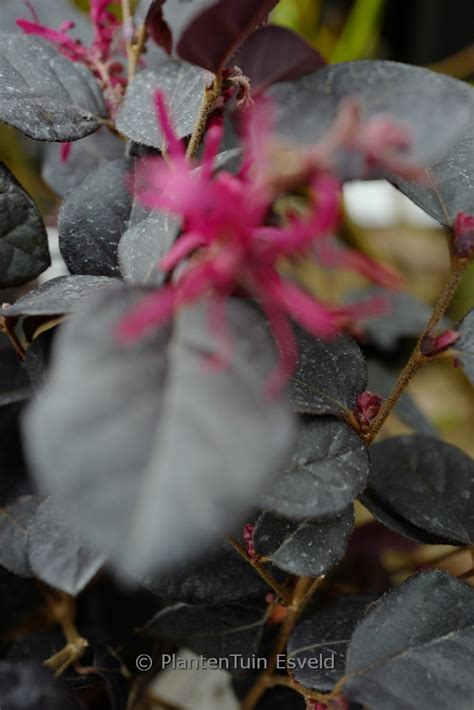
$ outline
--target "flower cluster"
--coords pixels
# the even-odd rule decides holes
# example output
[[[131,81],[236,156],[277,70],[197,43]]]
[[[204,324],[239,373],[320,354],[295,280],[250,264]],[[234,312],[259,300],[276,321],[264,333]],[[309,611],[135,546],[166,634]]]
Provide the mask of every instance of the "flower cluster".
[[[113,95],[126,83],[126,79],[123,75],[124,65],[115,57],[121,49],[121,24],[117,16],[110,12],[111,0],[90,0],[90,14],[94,35],[91,46],[85,46],[80,39],[72,37],[69,33],[74,27],[74,22],[69,21],[64,23],[57,29],[50,28],[40,23],[37,13],[31,3],[27,3],[33,15],[34,21],[22,19],[17,20],[17,24],[25,33],[40,37],[56,46],[61,53],[73,62],[79,62],[87,66],[94,73],[110,101],[113,101]]]
[[[256,298],[267,318],[280,350],[280,364],[268,386],[276,392],[291,374],[296,364],[297,352],[291,321],[296,321],[316,337],[333,337],[352,320],[383,311],[386,305],[377,300],[346,307],[333,307],[319,301],[281,273],[281,263],[315,257],[326,267],[349,267],[382,285],[394,286],[394,274],[367,256],[335,244],[333,234],[338,225],[341,184],[330,169],[330,155],[342,146],[356,145],[366,158],[384,160],[393,149],[393,137],[400,144],[400,134],[384,125],[384,140],[377,125],[366,126],[360,131],[345,126],[341,134],[340,123],[327,141],[306,150],[283,145],[273,136],[271,107],[263,99],[244,112],[242,131],[242,165],[236,174],[213,170],[224,130],[219,123],[214,123],[208,130],[199,167],[186,157],[185,148],[174,132],[164,96],[159,90],[156,94],[156,108],[167,151],[167,158],[143,159],[133,180],[137,197],[146,207],[168,211],[182,218],[182,234],[158,265],[168,276],[166,285],[143,300],[120,324],[119,334],[123,342],[132,341],[172,316],[177,309],[210,293],[214,296],[212,322],[225,348],[225,300],[236,293]],[[307,198],[307,211],[303,215],[288,211],[277,219],[274,208],[275,200],[292,193],[302,189]]]

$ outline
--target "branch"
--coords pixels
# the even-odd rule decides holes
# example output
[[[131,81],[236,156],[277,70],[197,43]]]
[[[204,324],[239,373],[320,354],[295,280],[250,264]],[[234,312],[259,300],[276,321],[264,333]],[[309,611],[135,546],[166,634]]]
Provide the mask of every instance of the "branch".
[[[262,564],[258,558],[254,558],[250,556],[242,545],[233,537],[227,537],[228,542],[230,543],[240,556],[244,558],[255,570],[270,587],[271,587],[281,600],[287,604],[291,603],[291,595],[286,588],[279,584]]]
[[[53,671],[55,678],[59,676],[72,664],[79,660],[84,654],[90,643],[83,637],[78,632],[74,622],[75,612],[75,600],[70,596],[62,592],[44,587],[46,597],[48,604],[49,612],[53,620],[61,626],[67,643],[61,650],[46,660],[43,665]]]
[[[128,65],[128,82],[131,83],[135,75],[140,57],[143,51],[147,36],[147,30],[144,22],[136,32],[130,5],[130,0],[121,0],[123,25],[123,29],[126,45]]]
[[[451,261],[451,269],[449,277],[428,321],[419,338],[412,355],[400,375],[392,391],[382,405],[367,433],[362,436],[369,445],[373,441],[400,398],[408,384],[420,367],[431,361],[433,359],[422,354],[421,347],[422,343],[438,324],[444,315],[460,282],[468,263],[468,259],[462,259],[453,254]]]
[[[293,629],[317,588],[324,582],[324,576],[314,579],[301,576],[296,583],[286,617],[282,625],[272,654],[265,670],[259,677],[244,699],[241,706],[242,710],[252,710],[267,688],[281,682],[280,677],[274,675],[279,655],[285,650],[290,635]],[[317,697],[311,691],[303,686],[288,683],[306,697]],[[318,694],[318,699],[323,696]]]
[[[188,146],[186,156],[191,159],[195,156],[204,135],[207,125],[209,115],[215,102],[221,93],[222,81],[220,77],[215,76],[212,84],[205,89],[198,115]]]

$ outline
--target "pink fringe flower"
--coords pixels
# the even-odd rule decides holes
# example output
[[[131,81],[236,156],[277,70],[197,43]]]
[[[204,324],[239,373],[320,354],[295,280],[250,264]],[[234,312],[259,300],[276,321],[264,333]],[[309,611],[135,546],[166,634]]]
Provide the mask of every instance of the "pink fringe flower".
[[[271,157],[273,145],[271,112],[266,102],[260,102],[246,112],[242,139],[243,164],[236,176],[224,171],[213,173],[223,131],[221,125],[213,124],[208,131],[200,164],[198,168],[186,157],[184,145],[175,134],[163,94],[156,92],[156,109],[167,150],[167,159],[144,159],[139,166],[134,184],[137,197],[146,207],[168,211],[183,218],[182,234],[158,265],[169,276],[180,265],[179,276],[175,273],[165,286],[147,297],[124,318],[119,327],[119,337],[123,343],[133,341],[173,316],[177,309],[210,293],[216,297],[212,321],[220,336],[225,332],[224,305],[227,298],[237,293],[257,298],[269,322],[280,351],[280,363],[269,384],[269,390],[277,392],[295,369],[297,351],[291,320],[296,321],[316,337],[334,337],[355,316],[360,317],[382,312],[387,304],[372,300],[344,308],[332,307],[322,303],[280,273],[279,266],[283,260],[297,260],[314,257],[315,246],[327,253],[331,252],[332,235],[339,222],[340,183],[333,175],[314,164],[310,169],[305,164],[304,175],[298,175],[299,184],[308,184],[310,192],[309,214],[302,216],[290,214],[281,226],[267,225],[273,203],[295,180],[295,173],[288,177],[287,186],[275,179]],[[393,284],[393,274],[363,255],[340,247],[334,261],[356,270],[378,282]]]
[[[111,0],[90,0],[90,15],[94,33],[93,44],[87,48],[80,40],[70,36],[69,32],[74,28],[74,22],[65,22],[57,29],[50,28],[40,23],[37,15],[31,3],[26,3],[33,15],[34,21],[22,19],[17,20],[17,25],[27,34],[35,35],[55,45],[60,52],[70,60],[74,62],[79,62],[89,67],[97,77],[103,88],[113,94],[113,89],[126,83],[126,79],[122,74],[124,68],[121,63],[113,60],[114,46],[121,24],[117,17],[109,11]]]

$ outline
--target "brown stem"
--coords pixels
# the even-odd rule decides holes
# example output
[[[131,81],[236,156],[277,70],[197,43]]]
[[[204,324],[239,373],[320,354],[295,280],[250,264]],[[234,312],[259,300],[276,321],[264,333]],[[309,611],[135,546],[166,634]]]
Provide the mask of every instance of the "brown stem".
[[[126,34],[126,44],[128,71],[128,81],[130,83],[134,79],[140,57],[143,51],[147,35],[146,24],[141,25],[136,32],[133,23],[133,16],[131,11],[130,0],[121,0],[123,25],[133,35],[130,37]]]
[[[75,612],[75,600],[70,596],[64,593],[44,587],[50,613],[53,620],[61,626],[67,643],[60,651],[52,656],[44,662],[44,665],[54,672],[55,677],[59,676],[72,664],[79,660],[84,654],[90,643],[79,634],[74,622]]]
[[[460,259],[453,255],[451,263],[451,271],[449,277],[428,321],[420,336],[413,352],[405,367],[401,373],[390,394],[384,402],[381,408],[364,437],[365,441],[369,444],[373,441],[398,401],[410,381],[419,368],[431,360],[431,358],[424,356],[421,350],[422,342],[438,324],[445,313],[457,288],[468,263],[468,259]]]
[[[288,604],[291,602],[291,593],[284,587],[277,582],[260,561],[259,558],[255,558],[249,555],[243,546],[233,537],[227,537],[228,541],[238,553],[241,556],[245,559],[275,592],[281,600]]]
[[[189,142],[186,154],[188,158],[193,158],[196,154],[205,132],[209,115],[215,102],[219,96],[221,91],[222,81],[220,77],[215,76],[213,83],[208,87],[206,87],[203,96],[197,119]]]
[[[265,670],[259,677],[244,699],[241,705],[242,710],[253,710],[256,704],[267,688],[276,683],[279,676],[274,676],[274,672],[278,661],[279,655],[285,650],[290,634],[312,596],[314,592],[320,585],[323,581],[325,577],[321,577],[315,580],[307,577],[300,577],[295,585],[291,601],[288,606],[288,610],[287,615],[282,625],[272,654]],[[298,688],[294,685],[303,695],[311,697],[310,695],[311,691],[301,686]]]
[[[132,41],[129,36],[129,32],[133,32],[133,22],[130,4],[130,0],[121,0],[122,15],[122,19],[123,27],[127,28],[127,30],[124,34],[126,39],[126,48],[128,64],[128,76],[130,82],[133,77],[131,74],[131,68],[133,60]]]
[[[141,55],[144,49],[145,44],[147,37],[147,30],[144,23],[138,30],[135,35],[134,39],[131,45],[131,50],[132,56],[129,62],[129,81],[132,81],[135,75]]]
[[[10,340],[17,353],[21,360],[25,360],[26,351],[23,345],[18,338],[15,331],[15,328],[12,321],[4,317],[0,317],[0,332],[3,332]]]

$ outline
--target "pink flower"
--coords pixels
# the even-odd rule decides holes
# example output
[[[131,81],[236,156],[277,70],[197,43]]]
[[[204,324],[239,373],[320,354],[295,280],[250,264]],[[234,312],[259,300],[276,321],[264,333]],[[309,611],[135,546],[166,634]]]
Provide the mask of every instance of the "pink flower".
[[[70,36],[69,32],[74,28],[74,22],[65,22],[57,30],[41,24],[35,11],[31,4],[26,4],[33,14],[34,22],[24,19],[17,20],[17,25],[27,34],[35,35],[55,45],[62,54],[72,61],[83,63],[91,69],[98,79],[103,89],[113,94],[114,87],[123,85],[126,81],[125,77],[121,75],[124,68],[121,63],[112,60],[113,53],[117,49],[114,45],[121,22],[108,9],[111,4],[110,0],[90,0],[90,15],[94,33],[93,44],[89,47],[84,46],[80,40]]]
[[[332,246],[332,235],[339,221],[340,183],[328,170],[321,170],[316,161],[310,167],[305,159],[282,179],[272,163],[273,140],[271,114],[267,104],[262,101],[246,112],[242,139],[243,155],[242,167],[236,175],[223,171],[214,174],[214,166],[222,135],[222,127],[215,123],[208,131],[199,168],[188,160],[182,142],[175,136],[163,94],[156,92],[156,108],[167,150],[167,159],[144,159],[139,167],[135,183],[136,196],[146,207],[169,211],[184,218],[182,234],[158,266],[171,277],[165,286],[144,299],[120,324],[119,335],[123,342],[132,341],[169,318],[181,307],[210,293],[216,297],[212,322],[228,353],[230,340],[225,336],[224,304],[227,298],[237,293],[257,298],[269,322],[280,351],[280,363],[268,387],[276,392],[291,374],[296,364],[297,352],[291,320],[296,321],[316,337],[334,337],[355,313],[359,317],[380,312],[382,303],[372,301],[345,308],[332,307],[319,301],[280,273],[279,267],[283,261],[313,258],[319,252],[336,265],[355,269],[379,282],[393,281],[393,274],[361,254]],[[275,200],[296,185],[307,185],[309,190],[309,206],[307,215],[287,214],[284,224],[273,226],[267,223]],[[179,276],[171,274],[180,265]]]

